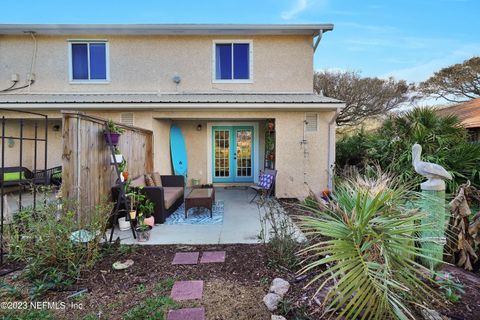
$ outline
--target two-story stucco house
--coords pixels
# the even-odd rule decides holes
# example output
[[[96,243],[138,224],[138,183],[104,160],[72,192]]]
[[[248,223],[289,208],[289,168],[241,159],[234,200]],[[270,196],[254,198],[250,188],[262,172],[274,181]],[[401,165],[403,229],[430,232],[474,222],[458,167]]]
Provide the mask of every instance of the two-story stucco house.
[[[154,134],[154,169],[162,174],[171,174],[169,129],[173,125],[180,127],[185,138],[189,162],[188,179],[199,179],[200,183],[241,184],[254,182],[270,157],[277,171],[276,197],[305,197],[309,191],[319,192],[331,186],[331,177],[334,158],[335,116],[344,103],[313,93],[313,59],[323,34],[334,29],[331,24],[297,25],[180,25],[0,25],[0,108],[36,110],[49,116],[49,166],[61,165],[61,110],[77,110],[152,130]],[[275,155],[265,155],[266,125],[274,121]],[[240,144],[244,151],[241,157],[235,157]],[[231,156],[220,159],[225,153]]]

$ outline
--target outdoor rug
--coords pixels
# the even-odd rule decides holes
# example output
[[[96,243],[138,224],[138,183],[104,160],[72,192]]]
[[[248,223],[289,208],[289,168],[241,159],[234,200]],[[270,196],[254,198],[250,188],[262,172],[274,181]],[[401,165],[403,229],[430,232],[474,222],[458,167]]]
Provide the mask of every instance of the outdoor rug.
[[[215,204],[213,206],[213,215],[210,219],[210,210],[202,207],[198,208],[190,208],[188,212],[188,216],[185,220],[185,212],[184,214],[185,206],[184,202],[175,212],[173,212],[170,216],[166,218],[165,224],[170,225],[195,225],[222,224],[224,215],[224,201],[215,201]]]

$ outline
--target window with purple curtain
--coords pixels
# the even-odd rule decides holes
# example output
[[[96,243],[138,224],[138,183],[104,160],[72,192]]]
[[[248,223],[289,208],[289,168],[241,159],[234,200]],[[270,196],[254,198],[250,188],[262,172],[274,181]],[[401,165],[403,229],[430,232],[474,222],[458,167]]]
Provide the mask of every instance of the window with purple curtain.
[[[215,47],[215,80],[246,80],[250,79],[250,43],[217,43]]]
[[[89,42],[85,43],[71,43],[72,75],[72,80],[107,80],[107,67],[106,46],[106,42]]]

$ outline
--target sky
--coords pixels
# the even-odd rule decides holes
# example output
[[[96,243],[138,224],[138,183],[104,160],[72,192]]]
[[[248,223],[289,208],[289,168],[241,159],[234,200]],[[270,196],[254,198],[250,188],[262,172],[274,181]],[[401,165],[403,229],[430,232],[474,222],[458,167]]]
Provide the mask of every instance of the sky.
[[[148,0],[85,0],[79,1],[35,0],[3,1],[0,11],[0,23],[208,23],[243,23],[258,24],[334,23],[334,30],[325,34],[316,52],[314,65],[316,70],[357,71],[364,76],[393,77],[411,82],[424,81],[436,71],[451,64],[460,63],[469,58],[480,55],[480,0],[194,0],[158,1]]]

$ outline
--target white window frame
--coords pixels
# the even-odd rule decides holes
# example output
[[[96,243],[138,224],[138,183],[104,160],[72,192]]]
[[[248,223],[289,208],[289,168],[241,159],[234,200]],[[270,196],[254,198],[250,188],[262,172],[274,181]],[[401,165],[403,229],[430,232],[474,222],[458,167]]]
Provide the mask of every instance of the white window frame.
[[[212,83],[253,83],[253,40],[243,40],[239,39],[233,40],[223,39],[221,40],[213,40],[212,43]],[[249,79],[216,79],[216,44],[234,44],[236,43],[249,44]],[[234,66],[233,59],[233,47],[232,50],[232,78],[233,76],[233,64]]]
[[[69,80],[70,84],[106,84],[110,83],[110,74],[109,51],[109,43],[107,40],[99,39],[92,39],[86,40],[80,39],[82,40],[67,40],[68,42],[69,76]],[[92,79],[94,80],[86,79],[73,79],[73,69],[72,48],[72,44],[90,44],[91,43],[105,43],[106,73],[106,80],[98,79]],[[88,75],[90,78],[90,46],[88,45],[87,48],[88,70]]]

